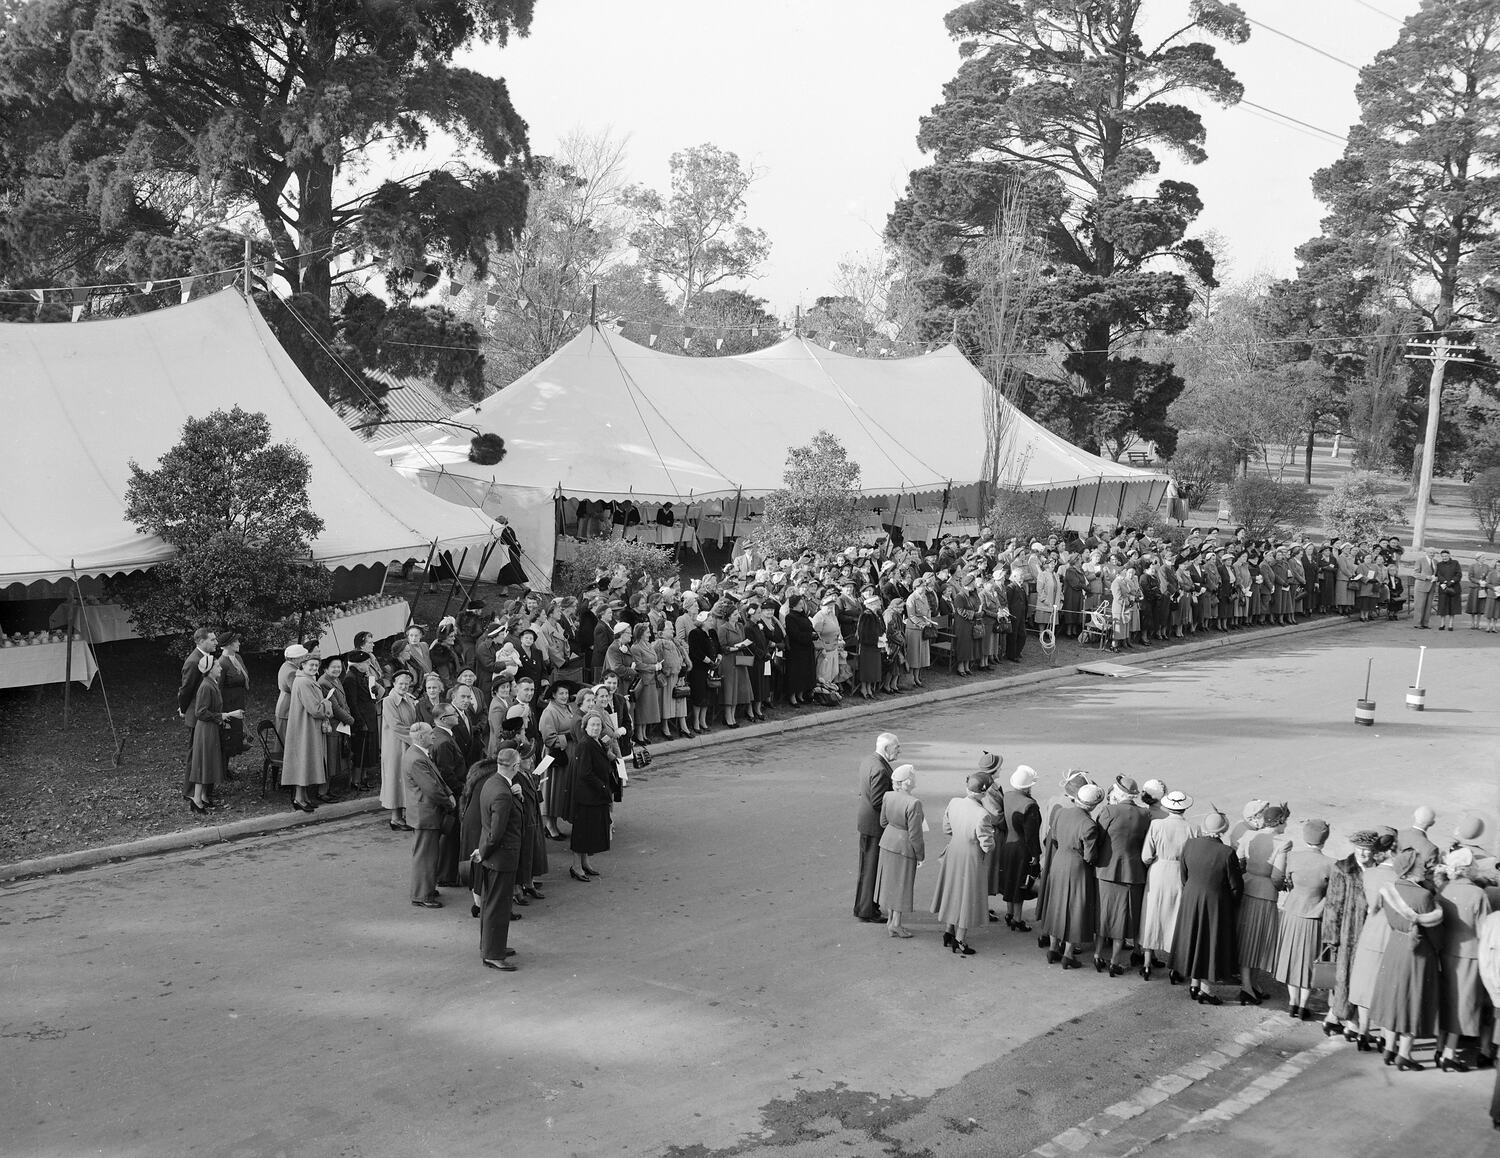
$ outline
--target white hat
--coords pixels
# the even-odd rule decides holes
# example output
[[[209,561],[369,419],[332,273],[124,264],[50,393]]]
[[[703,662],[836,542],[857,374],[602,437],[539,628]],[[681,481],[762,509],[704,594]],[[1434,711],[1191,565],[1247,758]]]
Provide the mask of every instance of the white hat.
[[[1161,800],[1166,794],[1167,788],[1164,782],[1158,779],[1152,779],[1145,782],[1141,788],[1142,793],[1150,796],[1154,799]]]
[[[1086,808],[1090,808],[1098,804],[1103,798],[1103,791],[1097,784],[1089,783],[1084,785],[1077,791],[1076,798],[1079,804]]]
[[[631,632],[631,625],[625,622],[618,622],[613,628],[613,633],[617,635]]]
[[[284,658],[288,660],[299,660],[307,657],[309,653],[307,648],[299,643],[294,643],[287,646],[284,650]]]
[[[1034,787],[1038,779],[1038,775],[1034,769],[1026,765],[1020,765],[1016,769],[1011,778],[1010,782],[1013,789],[1024,790]]]
[[[1180,791],[1173,791],[1161,799],[1162,807],[1170,811],[1182,813],[1191,808],[1193,801],[1189,795]]]

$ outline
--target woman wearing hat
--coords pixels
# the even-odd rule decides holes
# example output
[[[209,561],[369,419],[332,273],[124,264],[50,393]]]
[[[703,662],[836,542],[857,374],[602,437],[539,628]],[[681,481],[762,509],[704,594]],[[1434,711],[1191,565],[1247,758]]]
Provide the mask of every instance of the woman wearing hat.
[[[987,920],[987,885],[986,856],[994,846],[994,836],[989,815],[980,800],[992,781],[986,773],[974,772],[966,780],[967,795],[951,799],[944,813],[943,828],[951,840],[941,856],[941,868],[932,903],[931,910],[945,926],[943,945],[958,955],[971,956],[976,952],[967,942],[969,930],[984,926]]]
[[[309,654],[307,648],[299,643],[293,643],[284,648],[284,661],[278,671],[277,678],[278,697],[275,709],[276,723],[278,734],[284,745],[287,732],[287,721],[290,713],[291,691],[302,662]]]
[[[1229,827],[1227,818],[1215,808],[1203,819],[1202,834],[1185,840],[1179,861],[1182,888],[1171,958],[1174,971],[1188,978],[1190,996],[1199,1004],[1220,1005],[1223,1001],[1208,988],[1213,984],[1234,981],[1240,973],[1237,941],[1237,906],[1244,887],[1237,854],[1223,841]]]
[[[811,697],[817,678],[816,633],[807,611],[804,595],[794,591],[786,600],[783,626],[786,637],[786,647],[784,677],[787,697],[791,706],[800,706]]]
[[[1443,1032],[1441,1058],[1438,1063],[1440,1070],[1464,1072],[1470,1067],[1457,1056],[1461,1037],[1479,1037],[1486,1017],[1477,961],[1479,929],[1492,910],[1486,891],[1473,881],[1474,855],[1468,847],[1459,847],[1446,853],[1442,873],[1448,878],[1437,897],[1443,913],[1441,955],[1440,1008],[1439,1023]]]
[[[643,621],[633,625],[629,654],[637,678],[631,690],[635,743],[647,744],[649,730],[661,724],[661,659],[652,636],[652,629],[649,622]]]
[[[1354,854],[1359,861],[1365,902],[1366,919],[1355,942],[1355,949],[1348,985],[1348,1000],[1357,1018],[1357,1028],[1353,1037],[1346,1030],[1346,1038],[1354,1041],[1362,1052],[1374,1047],[1370,1014],[1375,988],[1390,930],[1384,911],[1375,905],[1381,889],[1395,882],[1396,874],[1388,862],[1396,841],[1396,829],[1387,827],[1356,834],[1360,839],[1354,842]]]
[[[1133,778],[1117,776],[1109,794],[1109,801],[1094,814],[1100,833],[1100,856],[1096,873],[1099,898],[1099,930],[1094,961],[1097,972],[1107,970],[1112,978],[1124,975],[1128,944],[1137,940],[1145,889],[1146,869],[1140,855],[1151,819],[1139,803],[1139,787]]]
[[[875,886],[875,906],[888,914],[888,932],[891,937],[909,939],[913,934],[902,925],[903,916],[914,909],[913,895],[916,870],[925,857],[923,829],[925,822],[922,804],[915,794],[915,770],[911,764],[903,764],[892,772],[892,788],[883,797],[879,820],[881,828]]]
[[[1384,913],[1391,930],[1377,976],[1370,1014],[1371,1022],[1384,1030],[1385,1043],[1384,1062],[1404,1070],[1421,1070],[1425,1067],[1410,1058],[1415,1036],[1432,1036],[1436,1027],[1439,976],[1438,950],[1443,913],[1434,896],[1424,887],[1425,863],[1413,849],[1400,851],[1391,861],[1397,880],[1380,888],[1374,909]]]
[[[1039,806],[1031,794],[1037,780],[1037,773],[1027,765],[1017,768],[1001,798],[1004,822],[1003,841],[996,854],[997,874],[996,891],[1006,903],[1005,923],[1012,931],[1029,932],[1031,928],[1022,918],[1023,903],[1036,893],[1031,884],[1038,871],[1041,852],[1040,835],[1041,816]]]
[[[1292,844],[1268,820],[1269,801],[1251,800],[1243,811],[1245,828],[1236,845],[1243,881],[1243,890],[1238,911],[1237,940],[1240,954],[1241,988],[1239,999],[1241,1005],[1258,1005],[1267,996],[1255,986],[1254,971],[1271,974],[1274,968],[1280,928],[1279,897],[1284,876],[1286,857]]]
[[[1148,866],[1147,885],[1138,940],[1144,958],[1140,976],[1148,981],[1157,956],[1165,962],[1171,962],[1182,888],[1180,857],[1187,840],[1201,835],[1200,828],[1186,820],[1185,813],[1193,804],[1192,797],[1177,790],[1166,794],[1160,802],[1167,815],[1150,823],[1142,850],[1142,862]],[[1168,977],[1174,985],[1180,983],[1181,977],[1174,967]]]
[[[282,785],[294,788],[293,809],[311,813],[317,807],[308,800],[308,788],[325,783],[326,742],[323,727],[332,715],[330,690],[325,694],[318,684],[319,659],[316,654],[307,654],[302,660],[292,686],[283,757]]]
[[[930,575],[919,580],[906,601],[907,646],[906,651],[907,664],[913,675],[913,686],[924,687],[922,672],[931,665],[929,631],[935,634],[937,625],[936,617],[938,610],[931,590],[932,580]]]
[[[405,790],[401,767],[402,756],[409,744],[410,726],[418,722],[415,698],[411,695],[412,677],[410,670],[401,667],[393,673],[391,689],[382,702],[380,755],[381,763],[380,799],[382,806],[390,811],[389,826],[394,831],[412,831],[405,818]]]
[[[1071,806],[1059,810],[1047,834],[1048,863],[1044,906],[1037,915],[1040,929],[1049,939],[1048,964],[1062,963],[1064,969],[1082,968],[1077,956],[1080,947],[1094,943],[1098,928],[1098,900],[1095,867],[1101,850],[1098,826],[1090,812],[1102,801],[1103,793],[1096,784],[1084,783],[1070,802]]]
[[[1437,598],[1436,612],[1440,618],[1439,630],[1455,630],[1453,619],[1459,614],[1462,604],[1462,566],[1451,558],[1451,552],[1445,549],[1439,553],[1439,558],[1434,570],[1434,581]]]
[[[1311,1018],[1309,1006],[1313,968],[1320,960],[1322,949],[1321,922],[1332,862],[1322,851],[1330,832],[1326,821],[1314,819],[1302,825],[1300,844],[1287,854],[1283,886],[1287,893],[1282,909],[1273,976],[1288,987],[1289,1013],[1293,1018],[1307,1020]]]
[[[709,686],[711,677],[716,678],[721,651],[717,636],[708,628],[709,612],[705,610],[695,613],[693,625],[687,634],[691,719],[689,734],[709,731],[708,715],[717,701],[717,689]]]
[[[1378,835],[1372,829],[1352,834],[1349,838],[1352,850],[1349,856],[1332,862],[1321,925],[1323,958],[1334,963],[1334,979],[1323,1024],[1325,1035],[1342,1033],[1346,1040],[1358,1041],[1357,1012],[1350,1000],[1349,987],[1357,945],[1365,923],[1367,907],[1363,876]]]
[[[575,716],[568,708],[573,688],[567,681],[560,681],[550,689],[551,695],[539,718],[538,728],[545,754],[551,757],[553,762],[546,776],[546,789],[542,812],[547,836],[555,840],[563,840],[558,821],[572,820],[571,809],[572,779],[569,765]]]
[[[857,694],[867,700],[874,698],[874,689],[882,680],[883,656],[881,646],[884,624],[878,597],[873,595],[864,599],[856,625],[855,635],[857,646],[856,672]]]

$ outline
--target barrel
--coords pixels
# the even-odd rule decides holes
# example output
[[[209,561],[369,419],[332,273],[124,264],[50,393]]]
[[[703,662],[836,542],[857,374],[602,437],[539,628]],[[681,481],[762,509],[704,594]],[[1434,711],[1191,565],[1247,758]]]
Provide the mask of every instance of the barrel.
[[[1408,710],[1425,711],[1425,689],[1413,686],[1409,686],[1406,693],[1405,703]]]
[[[1361,699],[1356,701],[1355,716],[1355,724],[1365,726],[1373,726],[1375,715],[1376,702]]]

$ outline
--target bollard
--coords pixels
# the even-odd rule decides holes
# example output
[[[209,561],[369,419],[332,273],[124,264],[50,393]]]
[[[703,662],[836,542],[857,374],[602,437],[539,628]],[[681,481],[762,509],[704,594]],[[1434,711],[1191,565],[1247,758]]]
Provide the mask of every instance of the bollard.
[[[1365,726],[1373,726],[1375,715],[1375,701],[1361,699],[1356,701],[1355,716],[1355,724]]]
[[[1405,699],[1405,703],[1408,710],[1425,711],[1425,689],[1413,686],[1409,686]]]

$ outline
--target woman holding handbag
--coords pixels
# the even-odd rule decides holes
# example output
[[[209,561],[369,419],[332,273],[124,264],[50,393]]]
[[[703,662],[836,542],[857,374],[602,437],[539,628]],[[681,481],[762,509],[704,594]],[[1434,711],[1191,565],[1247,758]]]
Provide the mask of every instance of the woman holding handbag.
[[[714,629],[721,650],[720,669],[722,684],[719,694],[725,725],[730,728],[737,728],[736,713],[738,707],[750,705],[751,699],[749,669],[754,663],[739,606],[726,597],[719,600],[713,611]]]
[[[1372,1023],[1383,1028],[1385,1035],[1384,1063],[1406,1071],[1426,1068],[1411,1058],[1414,1037],[1432,1037],[1436,1028],[1439,976],[1438,950],[1443,911],[1424,883],[1426,864],[1415,850],[1405,849],[1395,855],[1391,863],[1397,879],[1379,889],[1370,916],[1383,912],[1390,929],[1374,989],[1370,1017]]]
[[[572,879],[584,883],[603,875],[592,866],[589,857],[610,849],[610,816],[612,803],[620,798],[620,784],[615,764],[604,744],[605,719],[601,714],[591,713],[583,720],[583,734],[575,750],[573,805],[573,826],[570,838],[570,850],[574,856],[574,863],[568,872]]]
[[[653,640],[650,623],[644,619],[634,625],[629,653],[631,663],[636,674],[636,680],[631,692],[635,732],[634,739],[637,744],[647,744],[649,730],[661,723],[661,659]]]
[[[1309,1003],[1314,989],[1314,970],[1322,954],[1322,919],[1333,862],[1322,851],[1329,834],[1329,826],[1325,821],[1314,819],[1303,824],[1300,845],[1286,854],[1282,888],[1288,892],[1282,910],[1273,976],[1288,987],[1289,1015],[1294,1019],[1311,1020]]]
[[[668,739],[676,738],[673,728],[674,723],[684,738],[694,735],[687,722],[688,700],[690,689],[688,674],[692,665],[684,642],[678,638],[675,622],[672,618],[665,618],[656,646],[660,669],[660,709],[663,734]]]
[[[691,723],[689,729],[689,735],[709,731],[708,714],[716,702],[721,684],[718,669],[721,650],[717,637],[708,627],[710,616],[708,610],[696,613],[694,624],[688,633],[687,646],[690,665],[688,673],[690,692]]]

